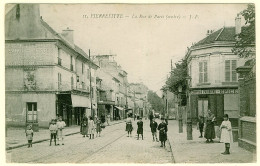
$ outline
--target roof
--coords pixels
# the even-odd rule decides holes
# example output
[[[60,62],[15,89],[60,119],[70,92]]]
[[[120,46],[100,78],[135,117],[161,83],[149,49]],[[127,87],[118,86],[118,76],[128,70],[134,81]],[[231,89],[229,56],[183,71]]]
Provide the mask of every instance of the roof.
[[[195,44],[192,46],[197,46],[213,43],[216,41],[229,41],[234,42],[236,40],[235,37],[236,33],[235,32],[235,27],[224,27],[212,33],[206,37]]]

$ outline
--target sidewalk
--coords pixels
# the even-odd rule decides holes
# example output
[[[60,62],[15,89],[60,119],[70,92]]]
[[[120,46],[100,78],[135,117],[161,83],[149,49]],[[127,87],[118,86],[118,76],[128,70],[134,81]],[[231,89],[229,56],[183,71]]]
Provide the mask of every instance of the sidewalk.
[[[179,133],[178,122],[177,120],[170,120],[168,128],[168,137],[174,157],[175,163],[256,163],[256,154],[250,152],[239,147],[237,142],[232,143],[230,150],[231,155],[224,155],[220,154],[224,151],[224,143],[205,143],[206,139],[204,138],[199,138],[199,131],[193,125],[193,140],[187,140],[186,124],[183,125],[183,133]],[[214,141],[217,142],[217,140]]]
[[[9,127],[7,130],[6,145],[6,150],[8,150],[21,147],[27,145],[27,140],[25,134],[25,129],[20,127]],[[39,132],[34,132],[33,143],[36,143],[46,141],[50,139],[49,129],[41,128],[40,127]],[[65,127],[64,131],[64,135],[67,136],[80,133],[80,126],[71,126],[69,127]],[[113,125],[124,122],[123,120],[118,120],[120,121],[110,121],[110,125]],[[109,126],[105,126],[108,127],[110,127]],[[106,125],[106,123],[104,124]]]

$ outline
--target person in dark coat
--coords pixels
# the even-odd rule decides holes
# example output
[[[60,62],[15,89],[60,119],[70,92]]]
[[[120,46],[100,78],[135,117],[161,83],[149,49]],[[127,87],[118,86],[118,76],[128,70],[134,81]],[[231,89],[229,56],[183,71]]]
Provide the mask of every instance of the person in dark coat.
[[[84,136],[82,137],[88,137],[88,118],[86,114],[84,114],[81,120],[81,130],[80,130],[82,135]]]
[[[213,138],[214,140],[215,136],[214,121],[215,117],[213,113],[209,110],[208,109],[208,114],[206,118],[207,119],[206,123],[207,121],[206,126],[205,133],[204,137],[206,138],[206,143],[213,143]]]
[[[142,118],[139,118],[139,121],[137,123],[137,132],[138,136],[137,140],[139,140],[139,134],[141,134],[142,135],[142,139],[143,141],[143,123]]]
[[[153,138],[153,140],[154,142],[156,137],[156,141],[159,142],[158,138],[157,137],[157,129],[158,125],[154,118],[153,117],[151,124],[150,122],[150,126]]]
[[[200,134],[199,138],[203,138],[203,134],[204,124],[203,116],[199,116],[198,123],[198,128],[200,132]]]
[[[164,146],[165,148],[165,143],[167,139],[167,130],[168,132],[167,124],[165,122],[164,118],[161,118],[161,122],[158,127],[159,133],[159,139],[161,142],[161,146],[159,147],[163,147]]]

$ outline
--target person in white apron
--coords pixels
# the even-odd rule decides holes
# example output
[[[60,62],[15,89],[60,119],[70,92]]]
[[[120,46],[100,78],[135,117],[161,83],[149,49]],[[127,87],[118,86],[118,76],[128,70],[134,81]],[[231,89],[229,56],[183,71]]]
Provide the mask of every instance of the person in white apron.
[[[225,151],[221,154],[226,155],[230,154],[230,143],[234,142],[233,141],[232,129],[231,124],[231,123],[228,118],[228,114],[225,114],[223,118],[224,118],[224,120],[221,125],[220,127],[221,131],[221,137],[220,142],[226,143],[225,144]]]

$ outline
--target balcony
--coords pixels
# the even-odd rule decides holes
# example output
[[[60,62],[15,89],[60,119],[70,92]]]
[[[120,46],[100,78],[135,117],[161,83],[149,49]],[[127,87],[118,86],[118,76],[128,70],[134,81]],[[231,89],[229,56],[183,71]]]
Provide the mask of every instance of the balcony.
[[[62,59],[58,57],[58,65],[60,65],[61,67],[62,63]]]
[[[75,84],[71,84],[71,82],[56,82],[58,85],[58,91],[67,91],[76,90],[84,92],[88,92],[88,93],[90,92],[89,87],[90,86],[88,86],[83,82],[81,83],[77,82],[76,86]]]

